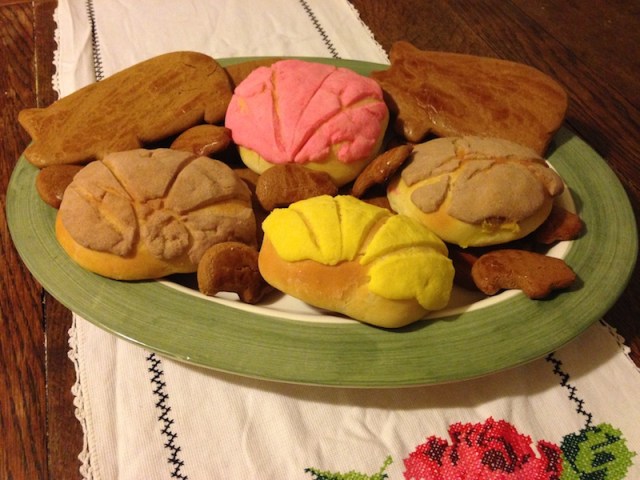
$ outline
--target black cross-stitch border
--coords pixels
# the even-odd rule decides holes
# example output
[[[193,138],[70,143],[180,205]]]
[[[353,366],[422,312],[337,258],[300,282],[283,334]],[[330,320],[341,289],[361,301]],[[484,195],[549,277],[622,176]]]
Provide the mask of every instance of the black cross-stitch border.
[[[164,372],[161,359],[154,353],[150,353],[146,358],[149,365],[148,371],[152,373],[151,384],[153,387],[153,393],[157,401],[155,405],[160,414],[157,418],[162,426],[161,432],[165,439],[164,448],[168,450],[170,454],[166,461],[174,467],[170,477],[182,480],[188,480],[188,476],[182,473],[184,462],[180,457],[181,448],[177,442],[178,435],[173,429],[174,419],[170,417],[171,408],[168,403],[169,396],[165,388]]]
[[[553,365],[553,373],[560,378],[560,385],[567,390],[569,394],[568,397],[575,405],[576,412],[585,418],[585,424],[584,428],[588,429],[592,427],[593,415],[585,409],[585,401],[577,396],[577,388],[569,382],[570,376],[567,372],[563,370],[563,366],[562,361],[555,356],[555,352],[552,352],[545,357],[546,361]]]
[[[94,7],[93,0],[87,0],[86,5],[86,9],[89,21],[91,32],[92,55],[93,61],[94,73],[97,81],[101,81],[104,77],[104,73],[102,60],[100,50],[99,41],[97,33],[95,8]]]
[[[332,57],[337,59],[341,57],[340,56],[336,48],[317,18],[314,12],[306,0],[299,0],[300,4],[307,14],[316,30],[321,36],[324,43],[328,49]]]
[[[173,429],[174,419],[169,416],[171,409],[167,401],[169,397],[165,388],[164,373],[161,359],[151,352],[146,359],[149,364],[149,370],[152,374],[151,381],[151,385],[153,389],[153,393],[157,401],[155,405],[160,414],[157,419],[161,424],[161,431],[166,440],[163,446],[169,453],[167,459],[167,463],[172,465],[171,478],[175,478],[181,480],[188,480],[188,476],[182,473],[184,462],[180,457],[181,448],[177,442],[177,434]],[[96,81],[100,81],[104,79],[104,74],[103,65],[97,29],[95,8],[92,0],[86,0],[86,11],[88,16],[91,32],[93,65]]]

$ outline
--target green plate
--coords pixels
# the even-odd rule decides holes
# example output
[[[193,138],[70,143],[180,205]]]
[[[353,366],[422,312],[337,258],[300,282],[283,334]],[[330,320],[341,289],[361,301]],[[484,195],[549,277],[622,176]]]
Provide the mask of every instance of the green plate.
[[[557,251],[580,277],[574,288],[542,301],[533,301],[513,291],[463,307],[446,310],[443,315],[399,330],[388,331],[340,318],[286,301],[260,306],[244,306],[231,298],[211,299],[168,281],[118,282],[85,271],[71,261],[57,243],[54,234],[55,210],[43,203],[33,186],[37,170],[21,156],[13,173],[7,193],[7,216],[12,238],[23,261],[42,286],[68,308],[107,331],[170,358],[231,373],[270,380],[308,384],[361,387],[394,387],[449,382],[485,375],[539,358],[575,338],[608,310],[626,287],[636,260],[638,241],[633,211],[620,182],[601,157],[570,131],[563,129],[554,138],[549,161],[569,185],[570,199],[586,225],[586,232],[580,239],[560,245]],[[350,68],[363,74],[386,66],[361,62],[322,60]],[[244,59],[221,61],[225,64]]]

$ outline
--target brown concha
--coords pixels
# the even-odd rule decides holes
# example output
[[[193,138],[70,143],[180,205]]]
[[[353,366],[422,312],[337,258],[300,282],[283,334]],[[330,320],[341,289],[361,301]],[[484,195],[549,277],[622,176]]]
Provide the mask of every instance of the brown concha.
[[[58,239],[71,258],[88,270],[111,278],[130,279],[156,278],[175,273],[195,272],[199,261],[206,250],[213,245],[225,241],[236,241],[252,245],[256,245],[256,224],[251,202],[251,193],[245,183],[223,162],[172,149],[138,150],[109,154],[103,160],[90,163],[78,174],[67,188],[57,216],[56,231]]]

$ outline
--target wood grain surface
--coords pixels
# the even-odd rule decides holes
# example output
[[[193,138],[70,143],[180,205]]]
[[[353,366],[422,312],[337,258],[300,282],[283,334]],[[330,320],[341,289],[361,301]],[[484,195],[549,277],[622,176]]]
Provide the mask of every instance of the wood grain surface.
[[[566,124],[590,144],[608,163],[621,180],[631,200],[637,220],[640,209],[640,91],[637,86],[640,75],[640,3],[625,0],[567,2],[558,0],[494,0],[486,1],[464,0],[351,0],[380,44],[388,51],[395,40],[407,40],[420,48],[492,56],[530,64],[557,78],[567,90],[571,99]],[[75,417],[71,387],[75,379],[74,367],[68,356],[68,330],[71,324],[71,313],[44,291],[25,268],[12,244],[5,217],[6,191],[12,169],[30,139],[17,123],[17,114],[23,108],[49,105],[57,98],[52,88],[55,0],[0,0],[0,113],[2,117],[0,151],[0,258],[0,472],[1,479],[80,479],[78,455],[82,448],[82,431]],[[634,361],[640,366],[640,273],[636,265],[630,285],[605,319],[616,327],[630,347]]]

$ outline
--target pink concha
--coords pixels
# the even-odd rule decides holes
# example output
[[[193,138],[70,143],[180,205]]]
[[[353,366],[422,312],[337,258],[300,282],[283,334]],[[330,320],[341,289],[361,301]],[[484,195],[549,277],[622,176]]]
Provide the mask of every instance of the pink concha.
[[[231,129],[233,139],[236,144],[254,151],[269,163],[304,163],[325,160],[334,146],[337,159],[346,164],[362,160],[370,156],[384,133],[388,114],[379,85],[373,80],[360,75],[348,69],[330,65],[299,60],[282,60],[269,67],[261,67],[252,72],[236,89],[227,111],[226,126]]]

